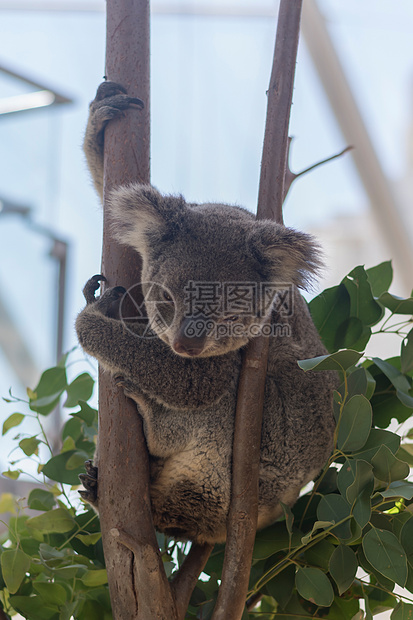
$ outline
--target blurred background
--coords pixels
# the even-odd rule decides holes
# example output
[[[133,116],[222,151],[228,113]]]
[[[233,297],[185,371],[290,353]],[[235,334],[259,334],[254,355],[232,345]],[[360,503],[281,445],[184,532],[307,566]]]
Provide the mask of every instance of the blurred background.
[[[102,216],[100,205],[89,178],[81,148],[89,104],[105,72],[105,3],[101,0],[0,0],[0,396],[7,396],[9,390],[24,399],[26,386],[35,387],[42,370],[55,363],[57,355],[75,346],[74,319],[84,303],[81,291],[86,280],[100,269]],[[396,274],[392,292],[408,296],[413,285],[412,264],[413,217],[411,206],[413,191],[413,5],[411,0],[304,0],[303,31],[299,51],[290,133],[294,138],[291,149],[291,168],[296,173],[352,144],[354,150],[296,180],[285,204],[285,224],[316,234],[324,247],[327,268],[315,292],[336,283],[356,264],[373,265],[392,258]],[[215,201],[241,204],[255,211],[266,107],[266,94],[272,60],[278,5],[274,0],[152,0],[152,183],[166,193],[181,193],[191,202]],[[70,369],[74,376],[86,369],[96,376],[95,366],[76,349]],[[4,438],[0,446],[0,466],[4,469],[9,448]],[[12,412],[8,406],[0,416],[5,418]]]

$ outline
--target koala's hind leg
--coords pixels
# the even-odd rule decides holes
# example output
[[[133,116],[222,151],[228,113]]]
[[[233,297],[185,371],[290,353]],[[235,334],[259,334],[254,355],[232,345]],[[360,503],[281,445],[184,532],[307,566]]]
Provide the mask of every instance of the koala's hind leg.
[[[109,121],[124,115],[125,111],[131,107],[142,109],[145,105],[140,99],[128,96],[125,88],[114,82],[103,82],[98,88],[95,98],[90,105],[89,117],[86,130],[83,146],[89,168],[96,188],[101,198],[103,195],[103,162],[104,130]]]
[[[82,498],[89,503],[96,509],[98,508],[98,468],[92,464],[92,460],[87,460],[85,463],[86,474],[80,474],[79,478],[84,487],[84,490],[80,490],[79,493]]]

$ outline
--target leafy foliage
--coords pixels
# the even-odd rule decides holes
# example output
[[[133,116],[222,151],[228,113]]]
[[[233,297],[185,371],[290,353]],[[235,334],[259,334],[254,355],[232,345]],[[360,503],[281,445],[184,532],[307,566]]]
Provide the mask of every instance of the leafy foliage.
[[[366,619],[390,608],[392,620],[413,619],[413,599],[394,593],[396,583],[413,593],[413,484],[407,479],[413,462],[413,428],[401,435],[387,429],[392,420],[402,424],[413,414],[413,334],[412,323],[413,299],[402,300],[387,292],[393,278],[390,261],[366,270],[361,265],[352,270],[339,285],[326,290],[308,304],[329,354],[299,363],[305,373],[336,369],[342,382],[334,396],[336,426],[334,451],[312,487],[306,490],[292,509],[283,505],[284,518],[256,535],[247,606],[243,618],[279,619],[312,617],[334,620]],[[18,613],[31,620],[110,620],[111,613],[98,516],[76,497],[75,488],[85,459],[92,457],[97,429],[97,412],[87,402],[93,390],[93,379],[85,372],[68,385],[64,359],[60,365],[44,372],[36,389],[28,391],[27,413],[14,412],[3,422],[3,434],[23,425],[26,418],[33,416],[39,425],[39,434],[14,437],[23,458],[36,461],[40,480],[26,498],[18,500],[5,493],[0,499],[0,510],[12,511],[0,556],[0,601],[8,617]],[[212,616],[224,559],[224,545],[216,545],[192,596],[186,620],[208,620]],[[61,452],[52,456],[41,423],[63,396],[65,408],[73,409],[63,429]],[[395,333],[401,337],[400,355],[389,359],[371,358],[363,352],[371,337],[376,334]],[[190,545],[157,535],[167,575],[171,575],[184,561]],[[5,475],[16,480],[23,472],[11,463]]]

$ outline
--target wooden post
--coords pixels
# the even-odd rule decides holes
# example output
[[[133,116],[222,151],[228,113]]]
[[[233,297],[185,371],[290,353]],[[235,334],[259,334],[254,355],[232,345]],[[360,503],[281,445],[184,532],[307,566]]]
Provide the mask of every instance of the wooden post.
[[[257,522],[258,504],[258,488],[262,414],[268,354],[268,339],[261,336],[251,341],[244,356],[239,385],[234,437],[232,493],[222,581],[212,620],[239,620],[243,613],[251,566],[252,554]],[[288,131],[298,44],[302,0],[281,0],[280,6],[272,72],[268,94],[267,115],[262,160],[257,215],[257,219],[272,219],[283,224],[282,212],[288,145]]]

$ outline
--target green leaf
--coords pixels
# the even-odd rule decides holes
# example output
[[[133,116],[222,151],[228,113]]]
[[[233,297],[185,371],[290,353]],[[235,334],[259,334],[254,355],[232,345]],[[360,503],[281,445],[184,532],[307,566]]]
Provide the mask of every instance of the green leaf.
[[[360,367],[354,370],[347,378],[347,386],[349,398],[356,395],[361,395],[365,396],[367,392],[368,386],[368,382],[366,368]],[[344,383],[340,389],[344,388]]]
[[[352,348],[354,344],[359,342],[362,338],[364,326],[361,320],[355,317],[349,317],[337,328],[335,342],[339,346],[336,348]]]
[[[39,510],[46,511],[50,510],[54,507],[55,503],[55,499],[54,494],[50,492],[43,489],[33,489],[30,493],[28,499],[28,506],[33,510]]]
[[[254,545],[253,554],[253,558],[258,560],[267,558],[281,550],[289,549],[290,545],[290,538],[284,522],[277,522],[271,526],[257,532]],[[291,547],[299,545],[301,541],[301,534],[296,531],[293,534],[291,542]]]
[[[364,396],[360,394],[351,397],[346,403],[343,409],[339,423],[338,436],[338,448],[344,452],[351,452],[362,448],[366,442],[370,432],[372,421],[372,410],[370,402]]]
[[[402,527],[400,535],[400,541],[403,548],[406,554],[408,562],[413,569],[413,520],[412,518],[406,521]]]
[[[9,430],[13,427],[15,427],[19,425],[23,420],[25,416],[23,414],[19,413],[13,413],[4,421],[2,431],[2,435],[3,435]]]
[[[10,603],[15,610],[27,619],[34,620],[56,620],[57,616],[57,608],[45,606],[44,602],[40,596],[12,596],[10,599]]]
[[[31,456],[33,454],[38,454],[38,447],[41,442],[41,441],[34,436],[32,437],[22,439],[19,443],[19,446],[27,456]]]
[[[2,475],[13,480],[17,480],[22,472],[22,470],[14,470],[14,471],[9,469],[8,471],[4,471],[3,470]]]
[[[75,378],[71,384],[67,386],[66,390],[67,394],[67,399],[63,406],[67,408],[71,408],[76,406],[79,404],[79,400],[86,401],[91,397],[93,391],[94,385],[94,380],[89,373],[83,373]]]
[[[62,393],[66,388],[67,384],[66,373],[65,369],[60,367],[55,367],[47,370],[43,373],[37,386],[34,391],[36,398],[30,400],[30,409],[39,413],[46,415],[52,411],[56,406]]]
[[[401,373],[406,374],[413,370],[413,328],[408,334],[406,339],[402,341],[401,350]]]
[[[406,481],[401,482],[402,481],[396,481],[391,483],[388,489],[379,492],[385,498],[403,498],[409,500],[413,499],[413,483]]]
[[[65,603],[67,599],[67,595],[66,591],[64,587],[58,584],[54,583],[49,583],[35,582],[33,585],[34,588],[44,601],[46,605],[61,607]]]
[[[76,525],[74,520],[71,516],[68,511],[62,508],[57,508],[35,517],[28,519],[26,523],[27,527],[37,530],[43,533],[65,533],[71,531]]]
[[[397,369],[390,363],[379,358],[373,357],[372,359],[375,365],[383,372],[393,385],[396,389],[407,394],[410,389],[410,385],[408,379]]]
[[[305,549],[304,554],[305,559],[308,564],[317,566],[327,571],[329,564],[329,560],[336,547],[332,543],[325,539],[323,539],[313,546],[311,546],[307,549]]]
[[[84,465],[75,469],[67,469],[67,464],[69,460],[76,451],[72,450],[57,455],[57,456],[51,458],[44,466],[42,470],[42,473],[51,479],[68,484],[75,485],[80,483],[78,477],[80,473],[84,473]]]
[[[394,456],[387,446],[382,445],[371,460],[374,476],[388,485],[392,482],[406,478],[409,474],[410,468],[405,462],[401,461]]]
[[[393,278],[393,271],[391,261],[387,261],[366,270],[367,277],[371,287],[372,292],[375,297],[378,297],[385,292],[387,292],[392,282]]]
[[[91,587],[97,587],[101,585],[106,584],[108,580],[107,577],[107,573],[106,569],[98,569],[89,571],[83,576],[81,580],[86,586]]]
[[[313,370],[339,370],[343,371],[357,363],[358,360],[362,357],[362,353],[348,349],[328,355],[320,356],[310,359],[302,360],[298,361],[299,367],[306,371]]]
[[[317,508],[317,517],[319,521],[329,521],[337,523],[345,519],[345,521],[336,526],[332,531],[338,538],[345,540],[350,539],[352,535],[349,515],[350,517],[350,506],[342,496],[335,494],[330,494],[322,497],[322,498]]]
[[[10,593],[12,594],[16,593],[30,567],[31,558],[19,548],[5,550],[1,555],[1,567],[4,580]]]
[[[367,486],[363,489],[357,498],[353,506],[352,512],[355,520],[360,527],[360,528],[364,528],[370,520],[371,516],[371,496],[373,492],[374,488],[374,479],[371,479]]]
[[[16,500],[13,494],[11,493],[2,493],[0,496],[0,514],[6,512],[16,513]]]
[[[374,299],[367,274],[362,266],[357,266],[342,280],[350,296],[350,316],[358,318],[363,325],[370,326],[374,325],[383,317],[383,311],[381,306]]]
[[[350,305],[350,297],[344,285],[340,285],[325,290],[308,304],[315,325],[325,346],[329,352],[333,352],[342,347],[342,343],[337,338],[337,331],[340,325],[346,321],[349,317]]]
[[[98,414],[97,410],[91,407],[85,402],[79,401],[80,410],[72,415],[77,417],[81,419],[89,426],[93,426],[97,424],[97,418]]]
[[[371,460],[378,451],[382,445],[387,446],[392,453],[395,454],[399,448],[400,444],[400,437],[396,434],[386,430],[372,428],[367,441],[360,452],[355,452],[352,456],[356,458],[371,462]]]
[[[90,546],[96,544],[101,538],[101,532],[96,532],[98,533],[88,534],[79,534],[76,536],[81,542],[87,546]]]
[[[373,480],[372,465],[364,460],[355,460],[351,459],[346,461],[343,465],[338,475],[338,487],[342,496],[352,505],[365,487]]]
[[[300,567],[297,571],[295,580],[297,589],[299,593],[302,597],[318,606],[327,607],[331,605],[334,599],[334,594],[332,586],[329,580],[326,576],[320,569],[311,567],[305,568]]]
[[[391,620],[413,620],[413,605],[405,603],[401,600],[390,616]]]
[[[278,575],[267,583],[265,587],[267,594],[271,596],[280,604],[281,608],[284,608],[290,599],[295,583],[295,565],[290,564]]]
[[[379,296],[378,301],[384,306],[389,309],[393,313],[398,314],[402,314],[413,315],[413,298],[409,298],[405,299],[398,297],[387,292],[384,292]]]
[[[393,533],[388,531],[372,528],[363,538],[362,545],[366,558],[371,565],[378,571],[387,578],[395,582],[403,588],[406,583],[408,574],[407,567],[407,559],[403,548]]]
[[[329,563],[329,572],[336,583],[340,596],[348,589],[353,582],[358,568],[358,562],[355,553],[347,545],[340,544],[335,550],[333,554],[331,555]]]

